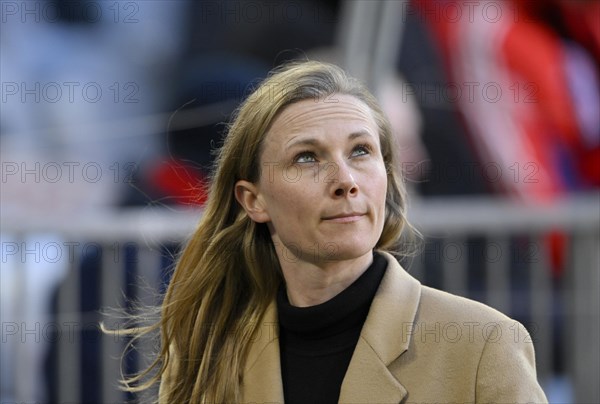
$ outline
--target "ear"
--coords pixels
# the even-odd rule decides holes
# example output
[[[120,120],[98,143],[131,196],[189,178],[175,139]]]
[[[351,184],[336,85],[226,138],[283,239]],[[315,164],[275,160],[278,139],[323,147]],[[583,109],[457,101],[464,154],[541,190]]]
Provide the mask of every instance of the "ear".
[[[244,209],[248,215],[254,222],[261,223],[269,222],[270,220],[264,201],[260,196],[258,188],[251,182],[244,180],[239,180],[235,185],[234,191],[236,199]]]

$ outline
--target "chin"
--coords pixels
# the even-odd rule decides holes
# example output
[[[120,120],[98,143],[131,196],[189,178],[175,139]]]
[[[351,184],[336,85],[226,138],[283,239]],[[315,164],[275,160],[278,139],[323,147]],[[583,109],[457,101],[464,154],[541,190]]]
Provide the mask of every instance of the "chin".
[[[367,254],[371,253],[376,243],[371,244],[371,243],[368,244],[363,241],[359,243],[351,243],[343,242],[345,243],[336,244],[337,248],[333,249],[328,249],[326,257],[333,260],[338,260],[340,261],[357,259]]]

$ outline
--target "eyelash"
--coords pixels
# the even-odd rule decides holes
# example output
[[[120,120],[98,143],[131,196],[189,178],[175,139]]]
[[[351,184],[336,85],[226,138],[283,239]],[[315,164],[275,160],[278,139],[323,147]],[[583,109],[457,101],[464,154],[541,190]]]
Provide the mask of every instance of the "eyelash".
[[[365,154],[360,154],[358,157],[366,155],[371,154],[372,150],[371,146],[367,144],[358,144],[353,148],[352,152],[356,151],[356,150],[360,149],[364,150]],[[298,153],[293,159],[295,163],[298,163],[301,158],[304,157],[309,156],[316,159],[315,153],[311,151],[305,151]]]

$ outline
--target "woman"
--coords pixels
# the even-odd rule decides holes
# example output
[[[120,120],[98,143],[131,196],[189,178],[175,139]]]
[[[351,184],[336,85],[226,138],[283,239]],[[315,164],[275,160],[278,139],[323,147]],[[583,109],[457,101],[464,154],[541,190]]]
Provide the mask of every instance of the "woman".
[[[161,379],[159,401],[165,403],[281,403],[518,402],[546,402],[536,379],[533,348],[524,327],[487,306],[419,285],[387,251],[397,251],[401,232],[406,226],[404,186],[395,170],[392,136],[389,125],[377,103],[364,86],[333,65],[315,62],[289,64],[273,73],[240,107],[217,158],[216,170],[201,223],[182,254],[163,302],[160,326],[162,347],[154,366],[160,369],[154,380]]]

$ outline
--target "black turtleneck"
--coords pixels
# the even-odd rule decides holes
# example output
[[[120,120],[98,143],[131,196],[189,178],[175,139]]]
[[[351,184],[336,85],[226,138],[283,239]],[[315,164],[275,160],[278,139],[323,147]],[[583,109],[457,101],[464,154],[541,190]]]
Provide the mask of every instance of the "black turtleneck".
[[[387,261],[382,255],[375,253],[372,264],[357,280],[336,296],[324,303],[308,307],[295,307],[289,303],[284,284],[278,291],[277,301],[280,331],[280,344],[282,376],[285,404],[302,403],[326,404],[338,402],[341,385],[372,301],[387,267]]]

